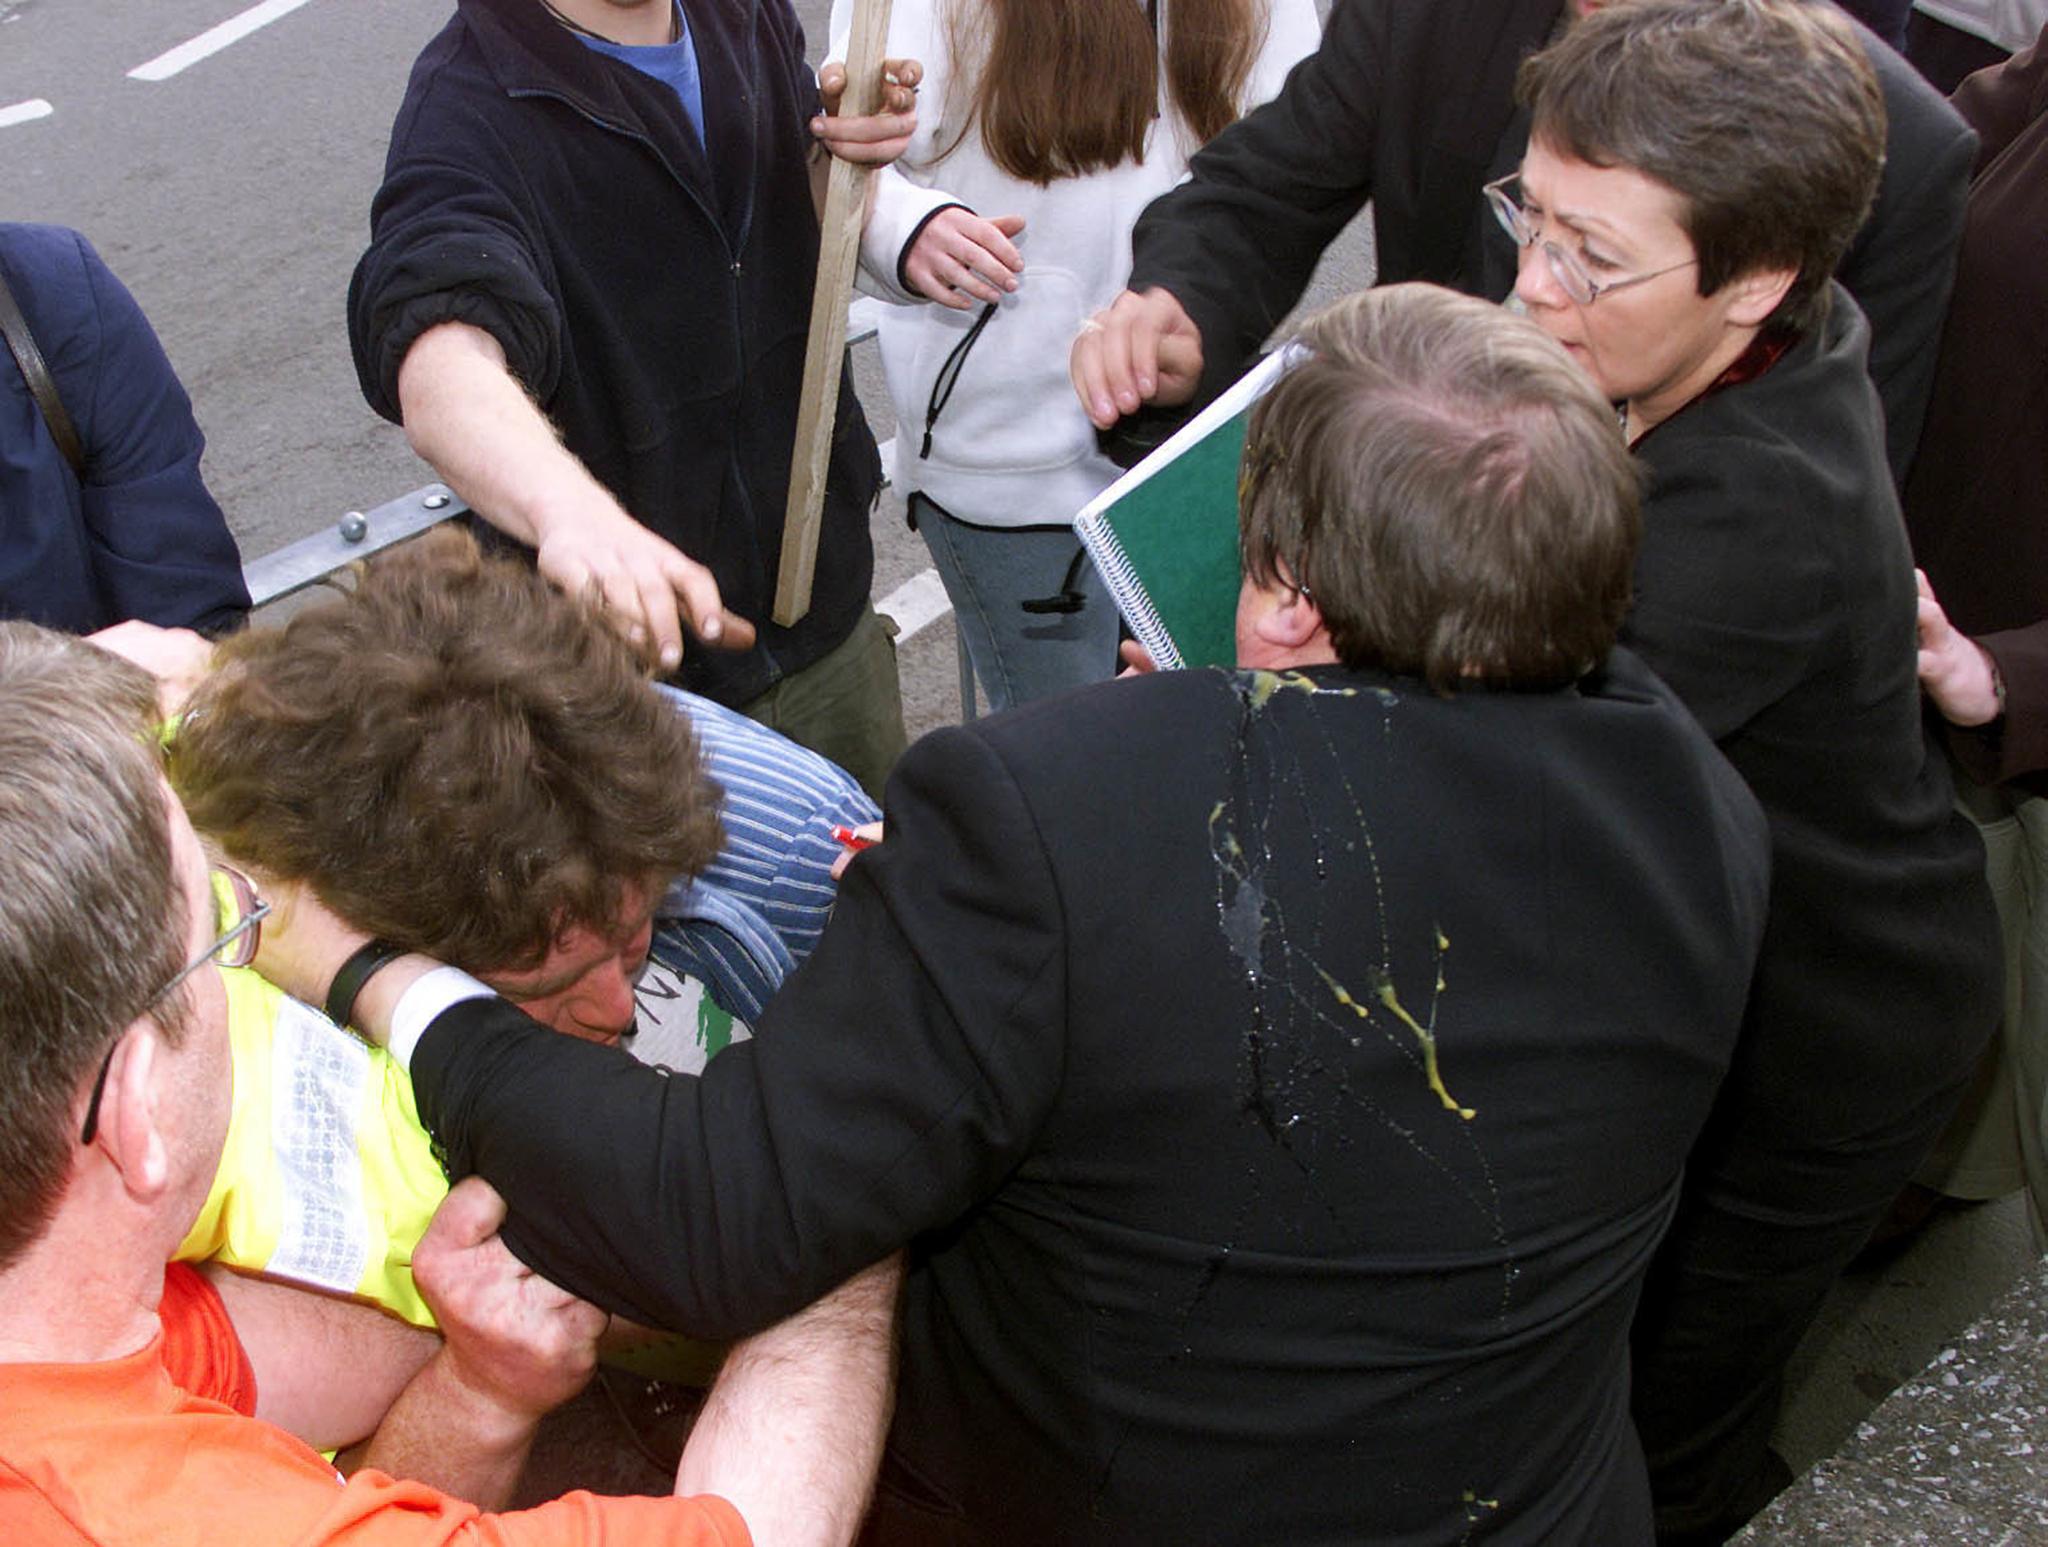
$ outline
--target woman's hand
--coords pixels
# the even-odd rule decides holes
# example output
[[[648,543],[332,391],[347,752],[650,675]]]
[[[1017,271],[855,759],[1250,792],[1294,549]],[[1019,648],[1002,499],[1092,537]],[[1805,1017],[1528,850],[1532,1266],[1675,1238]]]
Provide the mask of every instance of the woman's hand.
[[[1938,602],[1925,572],[1916,569],[1919,649],[1917,667],[1921,686],[1944,717],[1958,726],[1975,727],[1990,723],[2004,713],[2003,696],[1995,662],[1981,646],[1953,626]]]
[[[1011,240],[1025,228],[1024,218],[1012,215],[985,219],[960,206],[952,206],[939,210],[922,228],[902,266],[912,288],[939,304],[958,310],[998,301],[1004,293],[1016,291],[1024,262]]]

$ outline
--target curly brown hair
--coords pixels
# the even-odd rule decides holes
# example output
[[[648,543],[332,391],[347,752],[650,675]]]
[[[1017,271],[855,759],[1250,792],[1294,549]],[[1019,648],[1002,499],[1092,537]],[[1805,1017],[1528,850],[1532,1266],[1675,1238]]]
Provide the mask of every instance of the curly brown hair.
[[[254,628],[219,647],[215,671],[195,695],[169,747],[169,775],[195,825],[237,858],[286,878],[309,881],[324,902],[357,927],[477,973],[533,968],[568,928],[615,929],[631,890],[654,890],[708,865],[721,845],[720,791],[704,772],[685,718],[650,683],[645,666],[587,602],[563,594],[522,563],[481,554],[468,532],[446,528],[359,568],[354,589],[306,608],[281,628]]]

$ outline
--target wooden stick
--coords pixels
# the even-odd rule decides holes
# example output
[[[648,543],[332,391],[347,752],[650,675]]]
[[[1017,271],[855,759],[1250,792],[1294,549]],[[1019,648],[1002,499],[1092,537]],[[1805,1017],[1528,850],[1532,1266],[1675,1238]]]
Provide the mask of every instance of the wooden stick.
[[[799,411],[793,451],[773,620],[786,628],[801,619],[810,609],[822,512],[846,344],[847,314],[864,213],[869,169],[834,156],[830,164]],[[839,111],[852,117],[874,113],[879,103],[891,0],[857,0],[846,62],[847,82]]]

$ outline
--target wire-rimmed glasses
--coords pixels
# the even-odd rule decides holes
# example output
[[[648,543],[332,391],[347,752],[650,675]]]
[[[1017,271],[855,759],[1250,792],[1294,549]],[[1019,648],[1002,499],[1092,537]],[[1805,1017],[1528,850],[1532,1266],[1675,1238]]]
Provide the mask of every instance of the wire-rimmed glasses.
[[[1559,287],[1576,303],[1589,306],[1607,293],[1634,286],[1696,263],[1697,257],[1644,273],[1604,282],[1595,281],[1575,255],[1554,240],[1543,239],[1539,228],[1532,223],[1519,198],[1519,174],[1511,174],[1486,185],[1482,190],[1497,221],[1519,248],[1538,247]]]
[[[150,998],[149,1007],[154,1007],[203,967],[216,962],[223,967],[246,968],[254,960],[260,946],[262,921],[271,911],[271,905],[259,897],[253,882],[239,871],[222,864],[211,872],[226,882],[226,898],[215,888],[214,893],[221,906],[221,931],[210,946],[179,970]],[[96,1135],[100,1108],[113,1057],[122,1039],[118,1034],[110,1045],[95,1078],[81,1130],[81,1144],[91,1145]]]

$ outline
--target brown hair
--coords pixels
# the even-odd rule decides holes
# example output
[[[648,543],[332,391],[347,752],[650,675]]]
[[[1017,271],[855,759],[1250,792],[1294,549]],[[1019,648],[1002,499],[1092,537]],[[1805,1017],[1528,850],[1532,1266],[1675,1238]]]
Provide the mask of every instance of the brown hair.
[[[252,630],[225,643],[171,743],[169,773],[195,823],[234,856],[288,878],[309,880],[322,900],[357,927],[477,973],[530,969],[569,927],[616,930],[629,888],[656,885],[707,866],[720,845],[719,792],[703,773],[685,718],[649,683],[644,665],[587,602],[564,595],[523,564],[481,555],[468,533],[447,528],[361,568],[354,591],[307,608],[282,628]]]
[[[1474,681],[1517,687],[1551,687],[1571,681],[1605,657],[1627,610],[1640,521],[1640,484],[1609,406],[1558,345],[1534,324],[1492,305],[1426,284],[1379,287],[1341,300],[1308,319],[1297,336],[1313,353],[1281,379],[1253,411],[1241,477],[1241,531],[1245,572],[1262,585],[1286,575],[1310,589],[1341,661],[1420,677],[1445,694]]]
[[[1143,159],[1147,137],[1159,110],[1159,44],[1145,10],[1133,0],[953,0],[948,26],[949,52],[963,84],[971,77],[974,84],[948,153],[977,125],[992,161],[1009,175],[1041,185]],[[1171,0],[1165,24],[1166,79],[1171,99],[1199,143],[1204,143],[1238,117],[1247,80],[1267,30],[1266,0]]]
[[[1685,205],[1681,220],[1697,255],[1697,289],[1702,296],[1759,269],[1791,268],[1798,276],[1770,320],[1803,331],[1825,316],[1832,273],[1867,216],[1879,183],[1886,143],[1885,107],[1873,67],[1852,25],[1831,5],[1806,0],[1631,0],[1588,15],[1521,68],[1517,92],[1532,109],[1531,138],[1591,165],[1629,167],[1673,189]]]
[[[173,865],[171,822],[156,738],[155,684],[138,667],[76,639],[21,622],[0,623],[0,1268],[7,1265],[45,1230],[71,1171],[78,1139],[76,1109],[99,1062],[126,1027],[152,1008],[169,1042],[179,1041],[189,1003],[185,995],[158,997],[183,964],[189,915]]]

